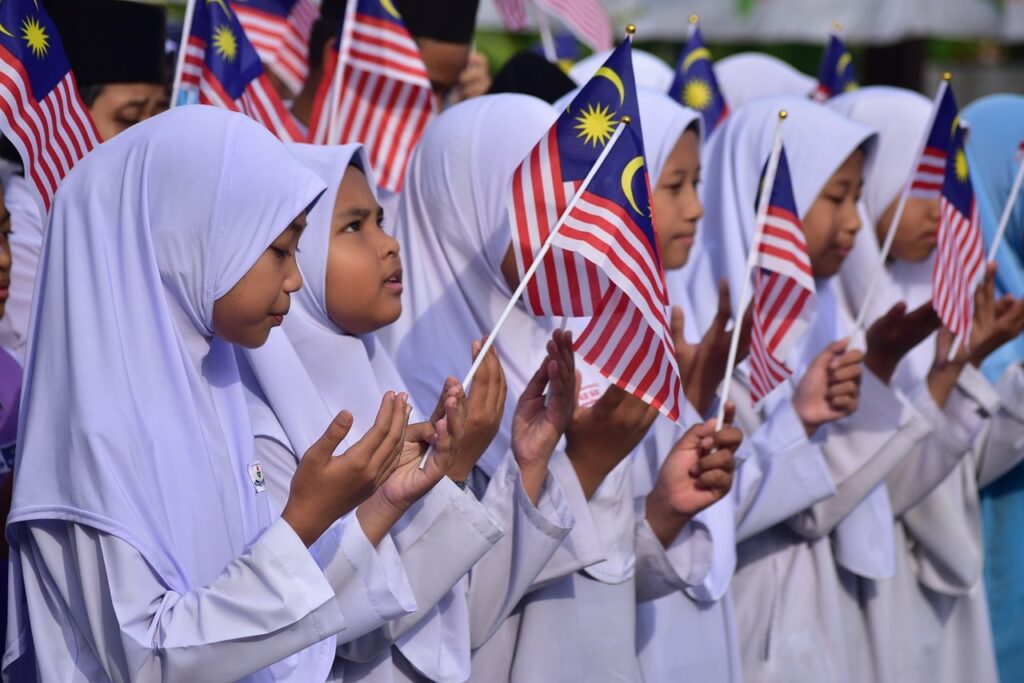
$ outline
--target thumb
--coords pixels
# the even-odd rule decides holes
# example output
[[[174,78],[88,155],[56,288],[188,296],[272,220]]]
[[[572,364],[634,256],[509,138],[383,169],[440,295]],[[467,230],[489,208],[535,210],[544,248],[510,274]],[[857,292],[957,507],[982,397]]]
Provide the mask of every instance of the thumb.
[[[304,454],[303,459],[312,458],[317,461],[326,462],[331,458],[337,448],[348,434],[353,424],[353,416],[349,411],[344,410],[337,414],[325,432]]]
[[[723,330],[725,330],[732,316],[729,284],[727,278],[723,278],[719,281],[718,288],[718,305],[714,323]]]
[[[843,339],[832,342],[815,358],[811,367],[826,368],[832,363],[833,359],[842,354],[846,349],[849,343],[849,339]]]

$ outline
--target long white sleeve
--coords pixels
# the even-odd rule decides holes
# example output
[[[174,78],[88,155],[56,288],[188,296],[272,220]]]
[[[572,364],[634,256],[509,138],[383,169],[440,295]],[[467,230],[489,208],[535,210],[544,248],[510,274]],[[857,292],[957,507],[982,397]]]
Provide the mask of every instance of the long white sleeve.
[[[385,542],[375,550],[357,524],[345,524],[329,552],[332,556],[322,569],[288,524],[279,518],[210,584],[181,595],[166,588],[137,551],[122,540],[82,525],[60,522],[28,523],[18,566],[24,578],[28,614],[41,680],[78,681],[111,680],[239,680],[337,633],[340,639],[354,638],[415,607],[395,550]]]

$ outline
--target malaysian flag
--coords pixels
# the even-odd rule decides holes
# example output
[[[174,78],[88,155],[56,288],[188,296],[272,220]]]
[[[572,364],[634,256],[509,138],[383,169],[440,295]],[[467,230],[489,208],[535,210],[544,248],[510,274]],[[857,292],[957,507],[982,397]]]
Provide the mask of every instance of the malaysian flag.
[[[327,62],[314,105],[310,130],[311,142],[323,144],[363,143],[380,186],[394,192],[400,191],[408,161],[434,111],[435,104],[430,82],[417,46],[405,27],[391,0],[350,0]]]
[[[965,347],[969,341],[973,316],[973,296],[974,286],[984,266],[983,244],[977,210],[964,143],[965,130],[955,123],[956,129],[952,135],[940,198],[940,219],[933,277],[932,304],[944,325],[964,341]]]
[[[610,49],[613,45],[613,34],[610,20],[599,0],[533,0],[537,10],[554,16],[581,41],[597,52]],[[495,6],[506,28],[512,31],[523,31],[527,25],[526,0],[495,0]]]
[[[822,58],[818,76],[818,81],[813,98],[818,101],[825,101],[836,95],[857,89],[858,85],[851,53],[841,39],[836,34],[832,32]]]
[[[795,204],[787,159],[783,148],[780,153],[775,176],[770,192],[766,214],[756,242],[756,257],[753,270],[753,318],[750,355],[751,399],[755,404],[792,374],[784,361],[811,322],[815,307],[815,285],[805,239]]]
[[[675,76],[668,93],[670,97],[701,113],[705,129],[709,134],[728,116],[728,108],[720,89],[713,69],[711,53],[705,45],[697,23],[691,23],[691,34],[680,56],[675,72]]]
[[[80,159],[100,142],[93,122],[78,94],[77,87],[55,26],[40,5],[33,0],[8,0],[0,5],[0,131],[12,141],[24,164],[26,176],[36,188],[44,213],[49,211],[53,196],[60,182]]]
[[[313,25],[319,15],[319,0],[232,0],[230,4],[250,41],[257,52],[264,66],[280,79],[293,95],[300,92],[308,73],[308,44]]]
[[[938,199],[943,186],[948,151],[958,113],[958,108],[952,91],[947,80],[943,80],[940,84],[936,97],[932,119],[927,138],[911,182],[909,197],[930,200]]]
[[[618,386],[654,406],[674,421],[679,416],[681,383],[669,332],[666,288],[650,211],[650,196],[631,58],[631,43],[627,40],[615,50],[522,163],[514,175],[509,211],[513,245],[521,275],[531,266],[535,256],[550,238],[552,247],[527,287],[526,305],[537,315],[594,315],[574,346],[582,357]],[[616,130],[627,115],[630,119],[616,139]],[[566,214],[560,230],[554,230],[562,214]]]
[[[177,79],[180,83],[180,93],[174,93],[179,103],[197,102],[244,113],[265,126],[282,140],[290,142],[302,141],[305,137],[294,119],[268,81],[258,54],[249,41],[236,16],[223,0],[191,0],[189,8],[192,18],[183,55],[179,60]]]

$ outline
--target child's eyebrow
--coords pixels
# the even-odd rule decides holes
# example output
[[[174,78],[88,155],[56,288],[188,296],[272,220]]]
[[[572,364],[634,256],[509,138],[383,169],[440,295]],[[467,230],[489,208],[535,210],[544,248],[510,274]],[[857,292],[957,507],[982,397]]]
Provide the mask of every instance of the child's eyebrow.
[[[352,207],[344,210],[337,214],[337,218],[354,218],[364,220],[370,216],[372,212],[368,209],[363,207]]]

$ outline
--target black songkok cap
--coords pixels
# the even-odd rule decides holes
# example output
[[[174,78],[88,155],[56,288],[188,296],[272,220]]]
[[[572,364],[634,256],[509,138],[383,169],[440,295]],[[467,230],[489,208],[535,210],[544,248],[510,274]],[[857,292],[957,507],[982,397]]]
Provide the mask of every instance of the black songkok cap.
[[[426,38],[444,42],[463,44],[470,44],[474,33],[479,0],[397,0],[396,5],[407,28],[414,38]]]
[[[166,37],[166,22],[165,11],[162,7],[118,0],[44,0],[45,9],[56,26],[79,87],[112,83],[166,83],[165,41]]]
[[[517,93],[535,96],[549,103],[553,103],[566,94],[574,90],[577,86],[564,72],[560,67],[550,62],[544,57],[531,51],[523,51],[510,58],[494,77],[489,93]]]

